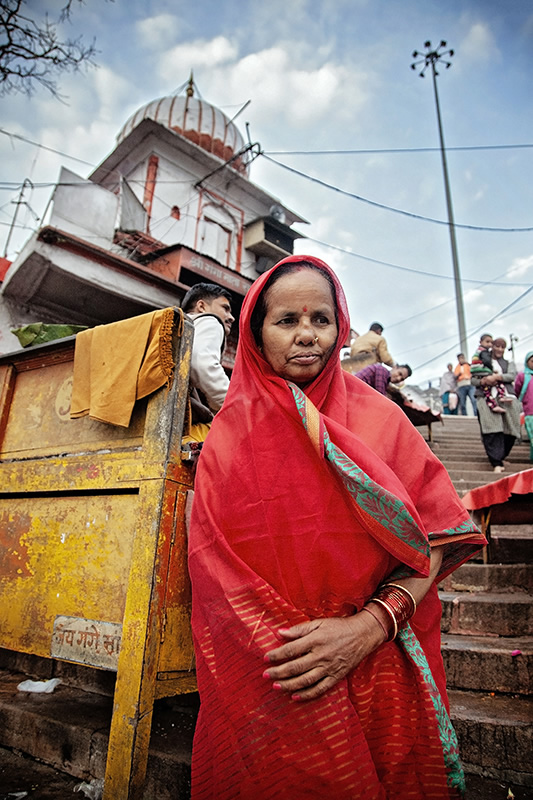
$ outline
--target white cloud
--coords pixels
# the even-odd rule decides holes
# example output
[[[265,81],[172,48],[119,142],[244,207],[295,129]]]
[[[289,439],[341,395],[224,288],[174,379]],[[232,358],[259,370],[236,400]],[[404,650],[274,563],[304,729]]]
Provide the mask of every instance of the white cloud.
[[[533,255],[522,258],[515,258],[512,263],[510,268],[507,273],[507,277],[512,278],[523,278],[533,267]]]
[[[163,13],[137,22],[135,26],[139,41],[143,47],[150,49],[160,49],[164,47],[169,46],[176,37],[179,29],[179,21],[177,17],[171,14]]]
[[[188,76],[191,70],[195,72],[200,67],[208,67],[212,69],[220,66],[230,61],[234,61],[237,56],[237,48],[226,36],[218,36],[210,41],[200,39],[177,46],[162,54],[159,64],[159,74],[168,80],[169,76]],[[173,80],[174,85],[180,80]]]
[[[238,48],[227,38],[220,36],[210,40],[200,40],[176,46],[162,55],[159,64],[159,74],[168,78],[169,74],[187,76],[191,68],[204,99],[216,98],[219,107],[254,98],[254,103],[247,113],[247,118],[263,128],[272,125],[284,125],[297,128],[322,120],[326,121],[353,119],[354,112],[359,112],[368,100],[369,76],[363,72],[357,72],[339,63],[324,60],[324,54],[308,53],[304,45],[295,48],[293,42],[258,51],[239,58]]]
[[[501,56],[500,51],[497,46],[494,35],[487,24],[482,22],[477,22],[472,24],[461,44],[461,55],[471,61],[478,62],[487,62],[495,59],[499,60]]]

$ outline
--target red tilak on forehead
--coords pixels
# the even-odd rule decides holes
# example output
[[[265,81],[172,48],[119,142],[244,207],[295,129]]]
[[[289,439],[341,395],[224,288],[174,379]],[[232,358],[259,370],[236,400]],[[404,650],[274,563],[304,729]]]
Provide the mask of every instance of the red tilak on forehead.
[[[307,312],[307,307],[304,306],[303,309],[304,312]]]

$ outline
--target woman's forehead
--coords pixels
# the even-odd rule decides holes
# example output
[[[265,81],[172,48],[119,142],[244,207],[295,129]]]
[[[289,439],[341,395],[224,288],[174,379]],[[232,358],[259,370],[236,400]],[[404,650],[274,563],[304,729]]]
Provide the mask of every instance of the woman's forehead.
[[[334,304],[334,299],[332,289],[328,279],[318,271],[304,268],[300,270],[283,275],[267,290],[265,299],[268,307],[274,304],[281,304],[289,306],[298,306],[303,304],[302,308],[312,302],[316,302]]]

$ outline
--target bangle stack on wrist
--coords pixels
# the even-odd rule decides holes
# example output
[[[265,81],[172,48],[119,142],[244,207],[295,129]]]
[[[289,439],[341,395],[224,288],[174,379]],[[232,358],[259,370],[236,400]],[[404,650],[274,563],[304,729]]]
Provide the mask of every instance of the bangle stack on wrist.
[[[375,603],[384,608],[391,620],[392,625],[390,632],[386,641],[391,641],[395,639],[399,628],[403,626],[414,614],[416,610],[416,602],[412,594],[406,588],[401,585],[393,583],[382,584],[375,595],[370,598],[369,603]],[[371,610],[365,607],[364,609],[375,616]]]

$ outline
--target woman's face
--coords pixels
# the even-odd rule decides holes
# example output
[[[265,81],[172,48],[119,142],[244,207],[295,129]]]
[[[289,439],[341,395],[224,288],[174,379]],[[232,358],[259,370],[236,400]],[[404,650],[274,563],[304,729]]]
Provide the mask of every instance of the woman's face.
[[[302,387],[318,376],[326,364],[335,346],[338,332],[331,288],[327,280],[317,271],[304,268],[279,278],[269,289],[265,298],[267,311],[262,328],[262,350],[265,358],[277,375]]]
[[[527,361],[527,367],[531,370],[533,370],[533,356],[531,356]]]
[[[506,343],[502,344],[500,343],[496,344],[494,341],[492,344],[492,353],[493,357],[498,359],[503,357],[505,351]]]

